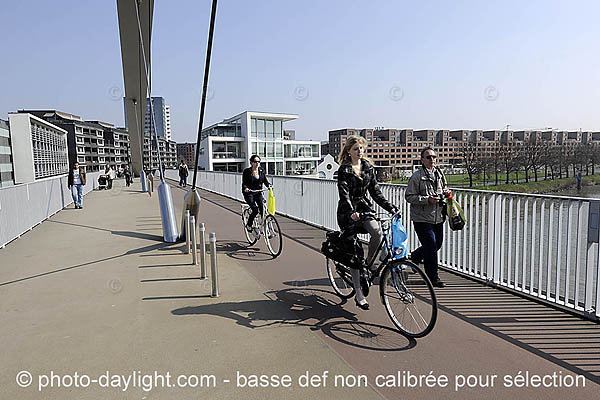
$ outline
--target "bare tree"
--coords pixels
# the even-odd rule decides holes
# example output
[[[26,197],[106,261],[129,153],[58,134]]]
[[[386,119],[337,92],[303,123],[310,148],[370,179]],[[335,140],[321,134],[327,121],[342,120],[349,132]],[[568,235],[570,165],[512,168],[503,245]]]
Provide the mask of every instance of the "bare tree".
[[[515,162],[516,156],[518,152],[518,145],[510,144],[501,144],[498,151],[501,164],[502,168],[506,175],[505,183],[508,184],[510,179],[509,175],[511,172],[516,171],[516,166]]]
[[[477,158],[478,154],[477,147],[472,143],[464,143],[461,148],[461,157],[463,162],[463,166],[467,173],[469,177],[469,187],[473,187],[473,175],[478,171],[477,164]]]

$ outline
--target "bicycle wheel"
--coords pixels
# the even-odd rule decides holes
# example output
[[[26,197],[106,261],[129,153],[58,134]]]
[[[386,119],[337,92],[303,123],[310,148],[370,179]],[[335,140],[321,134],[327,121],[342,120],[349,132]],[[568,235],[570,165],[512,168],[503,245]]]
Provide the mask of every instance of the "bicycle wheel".
[[[258,238],[253,232],[249,232],[246,228],[246,225],[248,220],[251,213],[251,209],[247,207],[243,209],[242,214],[242,227],[246,238],[249,244],[252,245],[256,243],[258,239]]]
[[[280,228],[278,223],[274,216],[270,215],[265,216],[264,229],[264,238],[268,249],[272,256],[276,257],[280,255],[282,250],[282,241],[283,241]]]
[[[396,327],[405,335],[416,338],[425,336],[433,330],[437,317],[437,302],[434,290],[429,279],[417,265],[407,260],[400,260],[390,264],[383,271],[380,283],[380,295],[388,315]]]
[[[344,299],[350,298],[355,294],[355,290],[352,285],[352,280],[349,269],[345,266],[327,258],[326,257],[327,274],[332,287],[337,295]]]

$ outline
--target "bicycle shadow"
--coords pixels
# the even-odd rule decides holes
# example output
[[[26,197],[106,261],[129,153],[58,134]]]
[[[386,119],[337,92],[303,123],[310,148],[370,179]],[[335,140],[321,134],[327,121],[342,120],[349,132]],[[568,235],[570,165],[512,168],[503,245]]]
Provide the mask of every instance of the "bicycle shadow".
[[[250,245],[246,242],[238,241],[217,241],[217,252],[225,253],[229,257],[237,260],[246,261],[265,261],[272,260],[274,257],[270,253],[260,250],[256,245]]]
[[[236,302],[227,302],[178,308],[171,311],[172,315],[212,315],[230,319],[247,328],[254,329],[271,327],[304,326],[314,331],[320,331],[331,338],[341,343],[358,348],[380,351],[404,351],[412,348],[417,344],[414,339],[405,337],[392,328],[370,323],[360,322],[354,313],[346,310],[341,306],[347,301],[341,301],[333,293],[319,289],[308,289],[289,288],[265,293],[271,300],[256,300]]]

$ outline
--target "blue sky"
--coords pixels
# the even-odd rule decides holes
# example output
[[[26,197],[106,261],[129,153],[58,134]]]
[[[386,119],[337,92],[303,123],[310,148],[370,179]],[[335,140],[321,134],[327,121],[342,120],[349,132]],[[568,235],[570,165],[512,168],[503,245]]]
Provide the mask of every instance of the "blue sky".
[[[218,9],[209,84],[215,96],[207,103],[205,125],[247,110],[295,113],[301,117],[286,128],[296,130],[298,138],[326,140],[328,130],[347,127],[370,128],[377,126],[420,129],[502,129],[509,123],[513,129],[542,128],[600,130],[600,26],[596,20],[600,12],[599,1],[397,1],[279,0],[267,1],[221,0]],[[58,1],[4,2],[0,19],[0,43],[3,57],[0,63],[0,118],[6,119],[7,113],[22,108],[51,108],[123,125],[123,106],[116,96],[123,87],[116,0]],[[152,49],[153,95],[165,97],[172,110],[173,140],[195,141],[197,130],[211,0],[156,0]]]

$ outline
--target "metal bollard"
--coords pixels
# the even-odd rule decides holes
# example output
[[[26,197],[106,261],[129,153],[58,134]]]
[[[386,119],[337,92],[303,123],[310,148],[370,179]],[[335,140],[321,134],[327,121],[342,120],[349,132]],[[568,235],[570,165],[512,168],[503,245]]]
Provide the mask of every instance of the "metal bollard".
[[[212,286],[212,292],[211,297],[219,297],[218,284],[217,260],[216,243],[216,235],[214,232],[210,232],[209,236],[211,259],[211,264]]]
[[[185,253],[189,255],[190,249],[190,234],[189,236],[190,228],[190,214],[189,210],[186,210],[185,219],[185,227],[186,245],[186,249]]]
[[[206,279],[206,252],[205,229],[205,223],[199,223],[199,231],[200,239],[199,237],[200,247],[200,279]]]
[[[193,265],[198,265],[197,250],[196,224],[195,217],[191,215],[190,220],[190,231],[191,241],[192,261]]]

